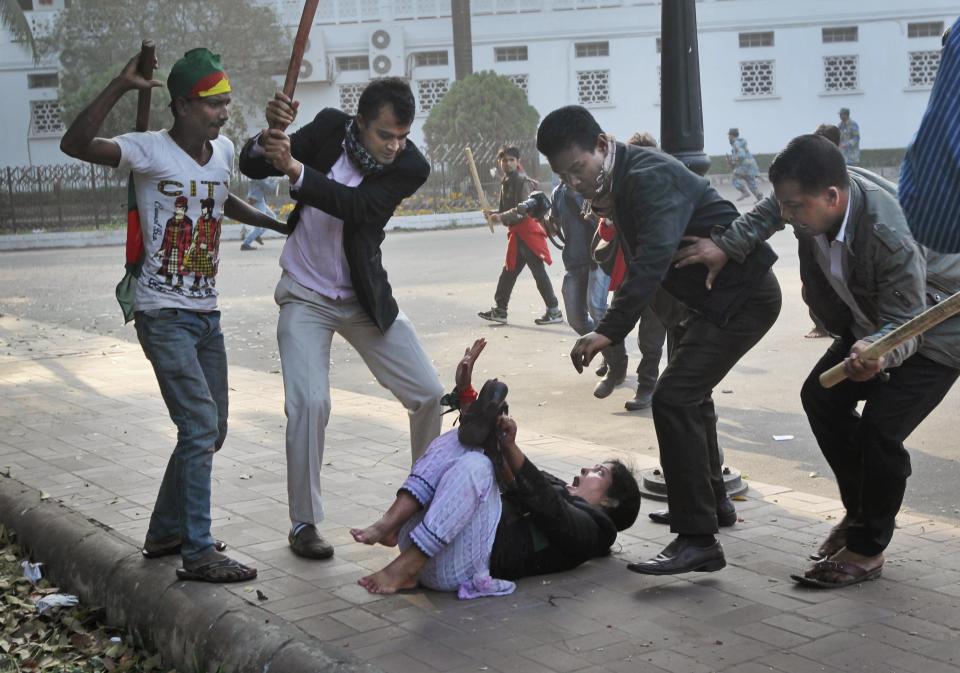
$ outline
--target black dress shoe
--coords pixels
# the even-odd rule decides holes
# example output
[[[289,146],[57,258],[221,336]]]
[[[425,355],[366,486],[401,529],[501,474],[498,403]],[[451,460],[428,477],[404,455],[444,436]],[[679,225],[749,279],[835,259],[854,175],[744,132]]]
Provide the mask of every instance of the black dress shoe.
[[[628,570],[641,574],[654,575],[669,575],[690,572],[712,572],[720,570],[726,566],[724,554],[721,544],[717,541],[706,547],[697,546],[679,536],[652,560],[627,564]]]
[[[738,519],[735,507],[730,498],[725,498],[717,506],[717,512],[718,525],[721,527],[732,527],[737,523]],[[648,516],[653,522],[666,525],[670,525],[670,517],[669,510],[665,509],[651,511]]]
[[[331,558],[334,554],[334,547],[323,538],[317,531],[315,526],[311,525],[305,525],[295,535],[291,532],[288,537],[289,544],[293,552],[297,555],[305,558],[316,559],[326,559]]]

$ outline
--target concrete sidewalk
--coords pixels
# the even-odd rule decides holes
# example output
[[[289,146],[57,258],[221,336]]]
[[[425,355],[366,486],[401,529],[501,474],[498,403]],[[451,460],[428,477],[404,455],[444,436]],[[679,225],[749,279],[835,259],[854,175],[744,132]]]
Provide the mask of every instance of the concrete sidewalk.
[[[280,375],[232,367],[230,433],[214,464],[214,533],[229,543],[234,555],[257,566],[261,577],[247,585],[227,585],[225,590],[292,625],[309,645],[321,644],[332,659],[353,658],[388,672],[499,671],[506,673],[671,671],[677,673],[735,670],[742,673],[776,670],[786,673],[860,670],[927,673],[960,669],[960,529],[912,513],[901,516],[882,579],[842,590],[820,591],[797,588],[790,579],[840,515],[839,502],[751,480],[747,501],[737,503],[742,522],[721,534],[729,566],[719,573],[657,578],[627,573],[625,562],[655,554],[672,537],[665,528],[649,523],[644,513],[661,505],[645,501],[639,522],[621,537],[612,557],[588,563],[572,573],[524,579],[512,596],[463,602],[450,595],[421,591],[389,597],[370,596],[355,579],[385,565],[395,552],[353,543],[347,529],[372,522],[391,501],[409,465],[406,415],[399,405],[364,395],[335,391],[323,474],[327,517],[322,533],[338,546],[334,560],[309,563],[288,551],[282,389]],[[137,544],[142,542],[154,496],[176,436],[149,366],[137,346],[60,327],[0,316],[0,473],[6,473]],[[577,439],[526,433],[520,417],[520,443],[537,464],[563,477],[623,451]],[[174,562],[142,562],[160,585],[172,581]],[[641,469],[653,466],[650,456],[625,455]]]

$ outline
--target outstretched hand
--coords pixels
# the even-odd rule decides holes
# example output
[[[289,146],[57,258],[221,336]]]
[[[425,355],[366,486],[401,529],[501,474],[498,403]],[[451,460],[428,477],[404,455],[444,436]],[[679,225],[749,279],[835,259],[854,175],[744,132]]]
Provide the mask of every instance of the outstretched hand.
[[[706,286],[708,290],[712,289],[712,283],[729,259],[726,253],[708,237],[684,236],[682,240],[690,244],[678,249],[674,256],[673,261],[676,268],[680,268],[693,264],[704,264],[708,270],[706,281]]]
[[[455,380],[456,388],[461,391],[465,390],[471,387],[472,383],[472,374],[474,365],[487,344],[485,338],[479,338],[469,347],[465,349],[464,356],[458,363],[455,374]]]
[[[612,341],[607,337],[596,332],[591,332],[578,339],[570,354],[573,365],[578,373],[582,373],[584,368],[589,365],[595,355],[612,344]]]

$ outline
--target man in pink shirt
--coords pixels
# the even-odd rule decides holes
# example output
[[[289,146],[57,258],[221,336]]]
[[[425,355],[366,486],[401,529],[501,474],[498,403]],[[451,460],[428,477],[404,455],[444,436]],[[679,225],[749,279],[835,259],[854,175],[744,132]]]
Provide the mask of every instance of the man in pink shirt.
[[[274,127],[249,140],[241,153],[240,171],[256,180],[272,175],[287,175],[296,205],[287,223],[292,230],[279,259],[283,272],[274,296],[280,308],[278,334],[285,393],[287,473],[291,529],[288,541],[294,553],[307,558],[330,558],[335,550],[316,530],[323,517],[320,476],[324,446],[324,434],[331,408],[329,387],[330,347],[334,333],[340,334],[358,351],[378,381],[400,401],[409,413],[412,457],[415,461],[439,433],[442,385],[408,318],[398,309],[380,257],[385,225],[400,202],[418,189],[428,178],[430,165],[408,137],[416,106],[409,84],[399,78],[381,78],[370,83],[361,96],[355,116],[328,107],[290,136]],[[266,105],[267,124],[285,129],[295,120],[298,104],[280,93]]]

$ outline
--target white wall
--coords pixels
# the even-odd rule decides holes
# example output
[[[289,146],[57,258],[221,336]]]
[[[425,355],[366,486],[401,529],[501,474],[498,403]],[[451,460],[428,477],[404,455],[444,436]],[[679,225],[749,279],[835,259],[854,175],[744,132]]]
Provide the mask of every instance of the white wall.
[[[839,107],[849,107],[861,127],[863,149],[905,147],[918,124],[930,90],[907,90],[908,51],[938,49],[938,38],[907,39],[907,22],[942,20],[949,26],[960,12],[958,0],[918,0],[910,6],[900,0],[802,0],[705,0],[697,3],[706,152],[720,155],[728,150],[726,129],[736,125],[755,152],[776,152],[794,134],[811,130],[820,122],[836,123]],[[529,75],[529,100],[542,116],[561,105],[577,102],[576,70],[606,68],[611,71],[611,104],[591,108],[602,127],[623,138],[640,129],[659,137],[660,113],[655,39],[659,34],[661,6],[648,0],[622,0],[619,7],[558,11],[553,7],[588,2],[568,0],[473,0],[474,69]],[[381,0],[381,13],[389,22],[318,23],[312,31],[309,57],[321,73],[324,59],[368,53],[369,36],[380,27],[395,33],[405,53],[443,49],[449,51],[449,65],[409,69],[410,58],[402,58],[401,73],[411,77],[414,90],[419,79],[454,78],[449,0],[435,0],[437,17],[402,20],[405,11],[429,5],[421,0]],[[57,95],[53,91],[26,89],[26,72],[38,71],[23,50],[0,37],[0,85],[10,103],[0,107],[0,126],[5,138],[2,164],[51,163],[67,161],[56,149],[57,139],[26,139],[30,97]],[[332,82],[302,81],[298,86],[302,123],[310,120],[323,106],[339,106],[339,83],[368,81],[369,71],[334,73]],[[759,100],[740,100],[739,62],[765,58],[776,60],[776,97]],[[831,95],[823,93],[823,55],[855,54],[859,55],[860,92]],[[857,25],[860,39],[854,43],[822,44],[821,27]],[[600,40],[610,42],[609,58],[575,59],[573,43]],[[738,32],[769,31],[775,32],[775,47],[740,49]],[[530,59],[525,62],[495,63],[494,46],[527,45]],[[281,8],[288,23],[295,27],[302,2],[264,0]],[[358,0],[324,0],[329,16],[344,15],[340,4]],[[421,141],[424,113],[416,118],[412,138]],[[509,7],[541,10],[491,14]],[[617,4],[617,0],[605,0],[594,4]]]

